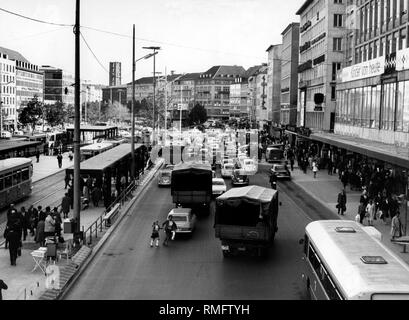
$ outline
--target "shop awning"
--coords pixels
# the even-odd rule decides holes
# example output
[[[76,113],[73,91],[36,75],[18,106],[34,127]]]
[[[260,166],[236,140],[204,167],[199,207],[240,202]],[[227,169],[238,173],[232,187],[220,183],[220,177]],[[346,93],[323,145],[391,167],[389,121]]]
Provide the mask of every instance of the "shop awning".
[[[372,158],[405,168],[409,168],[409,148],[397,146],[355,137],[329,133],[314,133],[310,135],[311,139],[318,141],[364,155],[368,157]]]

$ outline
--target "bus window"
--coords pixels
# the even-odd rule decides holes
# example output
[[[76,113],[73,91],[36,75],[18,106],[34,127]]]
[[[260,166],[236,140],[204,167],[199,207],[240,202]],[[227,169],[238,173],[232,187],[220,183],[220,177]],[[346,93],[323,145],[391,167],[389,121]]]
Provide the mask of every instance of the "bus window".
[[[24,181],[29,180],[30,176],[29,178],[29,168],[26,168],[22,169],[22,181]]]
[[[310,244],[309,249],[309,251],[308,258],[310,262],[317,274],[321,273],[320,272],[320,262],[314,250]]]
[[[13,185],[17,185],[17,184],[21,183],[21,170],[19,170],[13,173]]]
[[[329,276],[327,272],[323,266],[322,269],[322,275],[320,278],[320,279],[325,291],[327,294],[330,300],[340,300],[341,298],[333,282]]]
[[[307,257],[308,251],[307,253],[308,249],[309,241],[307,240],[309,240],[307,235],[305,235],[304,238],[304,253]]]
[[[9,188],[12,187],[12,177],[13,176],[9,175],[7,177],[6,175],[4,182],[5,180],[5,188]]]

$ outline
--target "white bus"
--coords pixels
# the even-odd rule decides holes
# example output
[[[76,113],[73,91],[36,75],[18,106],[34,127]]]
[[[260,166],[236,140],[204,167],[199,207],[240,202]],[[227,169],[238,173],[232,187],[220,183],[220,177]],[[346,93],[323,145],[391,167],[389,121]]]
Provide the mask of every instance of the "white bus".
[[[303,260],[305,260],[306,270],[302,277],[310,294],[312,299],[325,300],[409,300],[409,268],[407,264],[379,241],[366,229],[371,227],[363,227],[354,221],[336,220],[311,221],[306,227],[304,239],[299,242],[304,244],[304,251]]]

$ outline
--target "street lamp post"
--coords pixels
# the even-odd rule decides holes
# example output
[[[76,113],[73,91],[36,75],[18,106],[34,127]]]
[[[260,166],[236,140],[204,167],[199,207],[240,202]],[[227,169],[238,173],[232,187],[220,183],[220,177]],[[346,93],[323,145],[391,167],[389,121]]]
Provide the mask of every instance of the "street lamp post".
[[[156,109],[155,100],[155,96],[156,78],[156,71],[155,73],[156,61],[155,56],[157,52],[157,50],[159,50],[162,48],[155,46],[152,46],[148,47],[142,47],[145,49],[153,50],[154,59],[153,62],[153,127],[152,125],[153,144],[155,144],[155,107]]]

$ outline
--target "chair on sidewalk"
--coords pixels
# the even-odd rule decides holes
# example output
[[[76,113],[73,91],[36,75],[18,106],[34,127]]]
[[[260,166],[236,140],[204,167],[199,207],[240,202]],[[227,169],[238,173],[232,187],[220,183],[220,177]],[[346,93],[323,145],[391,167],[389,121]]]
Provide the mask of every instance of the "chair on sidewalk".
[[[57,260],[61,260],[62,257],[65,256],[67,265],[69,263],[70,257],[72,250],[72,245],[71,241],[66,241],[65,244],[65,248],[61,251],[59,251],[59,259]]]

